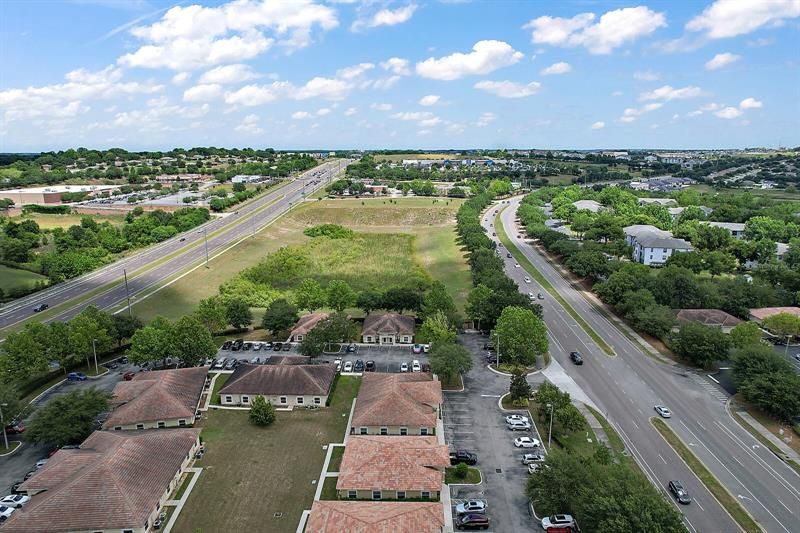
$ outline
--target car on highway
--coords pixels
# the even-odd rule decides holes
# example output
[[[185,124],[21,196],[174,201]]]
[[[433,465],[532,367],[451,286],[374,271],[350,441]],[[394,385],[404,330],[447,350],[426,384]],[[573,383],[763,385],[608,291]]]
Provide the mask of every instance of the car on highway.
[[[344,364],[343,371],[346,372],[352,372],[353,370],[353,362],[351,361],[346,361]]]
[[[21,494],[12,494],[0,499],[0,505],[13,508],[20,508],[31,500],[30,496]]]
[[[82,372],[72,372],[68,374],[67,379],[69,381],[84,381],[88,379],[88,377]]]
[[[41,312],[49,308],[49,305],[45,303],[43,303],[33,308],[33,311],[36,313]]]
[[[655,407],[654,405],[654,410],[663,418],[671,418],[672,415],[670,409],[665,406],[661,405],[656,405]]]
[[[507,428],[512,431],[528,431],[532,428],[530,422],[526,421],[517,421],[513,422],[507,422]]]
[[[507,424],[511,423],[522,422],[529,423],[530,421],[528,417],[523,415],[516,414],[512,414],[505,417],[506,422]]]
[[[547,531],[548,529],[574,527],[575,521],[571,515],[565,514],[558,514],[542,518],[541,524],[542,528]]]
[[[525,283],[530,283],[531,281],[532,280],[528,277],[525,277],[524,279]]]
[[[488,517],[483,514],[472,513],[464,515],[458,516],[455,521],[456,528],[460,530],[484,530],[489,529],[490,522]]]
[[[523,437],[519,437],[514,440],[514,446],[521,448],[533,448],[541,446],[541,442],[537,439],[530,437],[525,436]]]
[[[545,456],[540,453],[527,453],[522,455],[521,463],[525,465],[530,465],[530,464],[543,462],[545,460]]]
[[[575,351],[574,351],[570,353],[570,359],[574,364],[578,365],[582,365],[583,363],[583,359],[580,353]]]
[[[15,510],[14,508],[9,507],[1,505],[0,506],[0,523],[1,523],[11,517],[11,516]]]
[[[671,480],[668,484],[669,489],[676,499],[680,504],[686,505],[690,504],[692,500],[688,493],[685,489],[680,481],[675,480]]]
[[[456,514],[465,514],[474,513],[483,514],[486,512],[487,506],[486,502],[479,500],[467,500],[456,505]]]

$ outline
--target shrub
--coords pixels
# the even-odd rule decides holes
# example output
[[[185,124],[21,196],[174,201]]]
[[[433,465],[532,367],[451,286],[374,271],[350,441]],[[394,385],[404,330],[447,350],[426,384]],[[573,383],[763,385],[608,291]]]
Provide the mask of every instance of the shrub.
[[[317,237],[324,236],[333,239],[348,239],[354,236],[353,230],[336,224],[321,224],[305,229],[303,233],[307,236],[312,237]]]
[[[249,416],[251,423],[258,426],[266,426],[272,424],[276,417],[275,410],[270,401],[265,400],[263,396],[256,396],[250,409]]]

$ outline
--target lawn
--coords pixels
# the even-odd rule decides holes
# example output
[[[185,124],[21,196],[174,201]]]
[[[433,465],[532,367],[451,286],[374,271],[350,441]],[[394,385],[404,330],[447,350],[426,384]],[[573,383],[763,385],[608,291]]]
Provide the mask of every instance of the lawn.
[[[47,281],[47,277],[22,269],[11,268],[4,265],[0,265],[0,290],[7,292],[13,289],[23,287],[33,287],[37,281]]]
[[[345,448],[342,446],[334,447],[331,453],[331,458],[328,467],[327,472],[338,472],[343,458]]]
[[[80,225],[82,217],[90,217],[98,223],[107,221],[114,225],[121,225],[124,221],[124,215],[93,215],[71,214],[28,213],[20,216],[11,218],[11,220],[18,223],[27,220],[33,220],[43,229],[66,228],[75,225]]]
[[[481,482],[481,474],[479,469],[471,467],[468,468],[466,477],[462,478],[456,474],[456,467],[448,467],[445,471],[445,484],[477,484]]]
[[[221,405],[219,398],[219,391],[228,380],[232,374],[219,374],[214,382],[214,386],[212,391],[211,404],[217,405]]]
[[[302,244],[311,240],[301,233],[305,227],[323,223],[338,223],[360,232],[388,234],[408,234],[414,237],[408,255],[434,278],[444,282],[459,308],[463,310],[471,284],[470,272],[462,251],[455,242],[454,219],[461,200],[437,200],[426,198],[404,198],[396,200],[378,199],[362,200],[352,199],[308,201],[260,232],[210,262],[210,268],[199,268],[146,299],[134,303],[134,312],[147,321],[159,314],[171,318],[178,318],[197,306],[198,301],[217,294],[219,285],[237,275],[240,271],[258,264],[264,256],[286,245]],[[409,265],[409,257],[403,260]]]
[[[200,424],[206,453],[195,465],[204,469],[174,527],[174,532],[203,533],[222,531],[250,531],[295,532],[302,510],[310,508],[326,452],[321,446],[343,440],[352,401],[356,394],[360,380],[355,377],[339,377],[330,407],[316,410],[301,409],[291,412],[278,412],[275,424],[265,428],[250,425],[246,411],[208,410]]]

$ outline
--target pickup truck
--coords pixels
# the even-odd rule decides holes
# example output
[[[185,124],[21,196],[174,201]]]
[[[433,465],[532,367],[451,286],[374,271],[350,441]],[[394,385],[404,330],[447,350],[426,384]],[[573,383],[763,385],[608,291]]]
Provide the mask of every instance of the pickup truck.
[[[477,464],[477,455],[473,453],[469,452],[465,450],[457,450],[450,453],[450,461],[451,465],[456,465],[462,463],[469,465],[473,465]]]

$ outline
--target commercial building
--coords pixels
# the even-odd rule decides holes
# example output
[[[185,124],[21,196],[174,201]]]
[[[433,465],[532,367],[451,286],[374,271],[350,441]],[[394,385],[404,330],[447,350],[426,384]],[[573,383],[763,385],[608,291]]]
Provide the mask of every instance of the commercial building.
[[[238,366],[219,392],[221,404],[229,406],[250,406],[257,395],[261,396],[277,407],[290,407],[313,405],[321,407],[326,405],[336,373],[335,365],[302,365],[292,364],[258,365],[245,363]]]
[[[362,328],[362,341],[365,343],[373,343],[383,345],[408,344],[413,343],[415,327],[415,322],[413,317],[392,313],[372,313],[365,317]]]
[[[360,501],[315,501],[312,506],[310,516],[305,528],[305,533],[377,533],[402,532],[425,533],[441,533],[444,526],[444,513],[443,504],[436,502],[382,502]]]
[[[307,334],[324,319],[328,318],[329,314],[325,312],[314,312],[299,318],[299,319],[291,331],[289,340],[295,342],[302,342]]]
[[[15,206],[22,206],[27,204],[48,205],[56,205],[62,203],[62,194],[67,193],[86,193],[91,196],[104,191],[118,190],[120,187],[113,185],[54,185],[52,186],[0,190],[0,199],[5,199],[13,201]]]
[[[744,321],[719,309],[682,309],[676,311],[676,317],[679,322],[695,322],[706,326],[720,328],[724,333],[728,333],[736,326]]]
[[[351,423],[350,433],[362,435],[433,435],[440,415],[440,407],[443,402],[441,383],[426,373],[393,373],[389,374],[366,373],[362,379]]]

